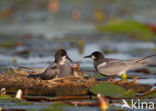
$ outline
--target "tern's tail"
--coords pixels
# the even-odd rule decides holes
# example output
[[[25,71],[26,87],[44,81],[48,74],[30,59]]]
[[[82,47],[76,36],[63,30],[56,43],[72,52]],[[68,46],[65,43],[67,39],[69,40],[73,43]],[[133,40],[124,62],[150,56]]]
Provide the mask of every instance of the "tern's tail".
[[[156,52],[155,54],[153,54],[149,56],[136,60],[135,62],[142,62],[147,59],[151,57],[156,56]],[[155,62],[156,62],[156,61],[146,61],[149,62],[148,64]]]
[[[135,68],[142,67],[142,66],[154,63],[156,63],[156,60],[152,60],[146,61],[145,60],[151,57],[156,56],[156,52],[155,54],[142,58],[131,61],[127,63],[130,68],[130,69]]]
[[[152,60],[148,61],[142,61],[141,63],[144,65],[153,64],[151,63],[156,63],[156,60]]]
[[[36,75],[32,74],[28,74],[30,75],[27,77],[31,78],[35,78],[33,79],[40,78],[40,74],[34,74]]]

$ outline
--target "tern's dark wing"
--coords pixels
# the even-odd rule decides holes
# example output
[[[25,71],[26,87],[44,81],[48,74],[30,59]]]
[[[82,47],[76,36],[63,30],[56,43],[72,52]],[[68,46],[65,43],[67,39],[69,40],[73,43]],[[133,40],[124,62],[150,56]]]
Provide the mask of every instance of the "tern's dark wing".
[[[52,79],[57,76],[60,72],[59,67],[56,63],[51,64],[41,75],[40,73],[40,78],[44,80],[47,80]]]

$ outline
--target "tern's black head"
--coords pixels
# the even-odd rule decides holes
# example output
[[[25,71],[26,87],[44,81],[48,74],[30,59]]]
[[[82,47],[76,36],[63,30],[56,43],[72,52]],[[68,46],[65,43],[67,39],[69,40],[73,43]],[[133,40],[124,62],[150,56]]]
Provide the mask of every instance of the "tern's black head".
[[[93,52],[91,55],[88,56],[83,57],[85,58],[92,58],[94,60],[103,59],[104,57],[102,53],[98,51]]]
[[[55,62],[64,62],[68,59],[71,63],[72,61],[68,56],[65,50],[63,49],[58,49],[60,50],[56,51],[55,56]]]

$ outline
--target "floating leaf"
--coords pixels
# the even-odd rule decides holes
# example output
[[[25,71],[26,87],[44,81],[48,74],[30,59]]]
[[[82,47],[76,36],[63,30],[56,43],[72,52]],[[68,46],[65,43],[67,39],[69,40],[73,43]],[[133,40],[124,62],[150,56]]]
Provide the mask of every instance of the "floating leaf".
[[[30,102],[25,101],[21,102],[18,102],[17,105],[32,105],[32,103]]]
[[[66,111],[62,109],[63,108],[53,107],[49,107],[41,110],[42,111]]]
[[[61,107],[70,106],[72,106],[63,102],[58,102],[60,101],[56,102],[55,101],[52,105],[51,103],[51,106],[56,107]]]
[[[46,108],[41,110],[42,111],[66,111],[61,107],[72,106],[63,102],[54,102],[53,104]]]
[[[99,83],[95,85],[89,89],[89,91],[97,95],[99,93],[103,95],[104,96],[118,97],[122,96],[123,93],[127,91],[123,88],[112,83]]]
[[[140,23],[136,21],[125,21],[115,20],[117,21],[112,21],[112,22],[106,25],[101,25],[97,27],[97,30],[100,32],[104,32],[123,33],[129,34],[130,33],[136,35],[134,36],[133,37],[133,38],[143,40],[149,40],[155,37],[153,32],[147,27],[143,24]]]
[[[12,96],[6,95],[2,95],[4,96],[0,96],[0,100],[9,100],[7,101],[11,100],[9,101],[15,101],[16,102],[21,101],[19,99],[11,97]]]
[[[134,90],[131,89],[127,91],[122,94],[121,98],[131,98],[135,97],[136,92],[135,94]]]
[[[14,43],[11,41],[6,41],[8,42],[4,42],[0,43],[0,47],[9,48],[14,48],[15,47],[15,43]]]

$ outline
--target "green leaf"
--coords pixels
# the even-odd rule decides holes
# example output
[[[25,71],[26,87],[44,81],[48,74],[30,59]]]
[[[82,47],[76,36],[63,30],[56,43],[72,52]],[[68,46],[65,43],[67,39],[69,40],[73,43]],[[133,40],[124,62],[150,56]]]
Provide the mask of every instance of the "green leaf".
[[[63,108],[53,107],[48,107],[41,110],[42,111],[66,111],[62,109]]]
[[[65,103],[60,101],[56,102],[55,101],[52,105],[51,103],[51,106],[56,107],[60,107],[71,106],[71,105]]]
[[[18,102],[17,105],[32,105],[32,103],[30,102],[25,101],[21,102]]]
[[[134,92],[135,91],[131,89],[127,91],[122,94],[121,98],[131,98],[135,97],[136,93]]]
[[[125,92],[127,91],[123,88],[112,83],[99,83],[95,85],[90,88],[89,91],[92,92],[92,93],[97,95],[99,93],[103,95],[104,96],[119,97],[121,97],[124,92]]]
[[[12,101],[17,102],[22,101],[20,99],[11,97],[10,95],[2,95],[4,96],[0,96],[0,100]]]
[[[112,21],[112,22],[105,25],[101,25],[97,27],[97,31],[104,33],[108,32],[109,33],[116,33],[123,34],[121,33],[126,34],[131,34],[129,33],[133,34],[133,38],[143,40],[152,40],[150,39],[155,38],[155,34],[148,28],[143,24],[136,21],[127,21],[129,20],[125,21],[117,20],[116,21]]]
[[[48,107],[41,110],[42,111],[66,111],[61,107],[72,106],[63,102],[55,102]]]

